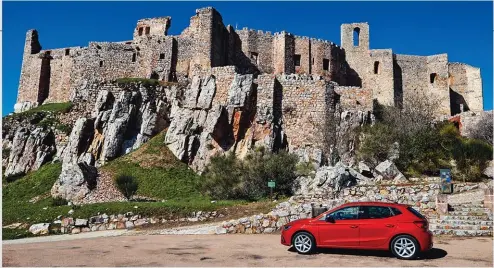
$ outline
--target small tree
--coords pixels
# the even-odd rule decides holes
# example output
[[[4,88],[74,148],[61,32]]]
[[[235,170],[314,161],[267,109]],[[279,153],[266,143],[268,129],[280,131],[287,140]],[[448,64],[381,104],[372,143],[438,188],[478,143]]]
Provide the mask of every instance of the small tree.
[[[135,178],[131,176],[125,175],[118,175],[116,179],[116,184],[121,193],[128,199],[131,199],[133,195],[137,192],[138,186],[138,184]]]

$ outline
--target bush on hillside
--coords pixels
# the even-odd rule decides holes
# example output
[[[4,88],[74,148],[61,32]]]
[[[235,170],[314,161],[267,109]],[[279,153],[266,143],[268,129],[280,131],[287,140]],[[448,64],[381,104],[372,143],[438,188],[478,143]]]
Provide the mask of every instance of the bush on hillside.
[[[258,200],[269,196],[270,190],[267,185],[268,180],[275,180],[276,186],[273,190],[274,193],[282,195],[290,195],[296,178],[298,156],[285,152],[273,153],[263,150],[259,150],[249,154],[242,160],[238,159],[234,154],[230,154],[222,156],[214,156],[206,169],[201,187],[204,193],[215,199],[237,199]]]
[[[63,206],[68,204],[68,201],[65,199],[61,197],[56,197],[51,200],[52,206]]]
[[[117,187],[120,191],[127,199],[131,199],[133,195],[137,192],[138,186],[137,180],[134,177],[126,175],[118,175],[115,180]]]
[[[409,176],[428,175],[437,175],[440,168],[453,168],[455,177],[465,181],[472,181],[479,180],[482,176],[482,172],[492,158],[492,146],[486,142],[481,140],[462,137],[455,126],[448,121],[440,122],[434,121],[434,112],[437,107],[432,100],[415,96],[411,102],[405,103],[402,109],[377,105],[376,112],[377,121],[374,126],[364,127],[362,133],[362,140],[358,149],[357,155],[361,160],[374,165],[389,158],[389,151],[396,141],[399,145],[399,157],[394,161],[399,169]]]

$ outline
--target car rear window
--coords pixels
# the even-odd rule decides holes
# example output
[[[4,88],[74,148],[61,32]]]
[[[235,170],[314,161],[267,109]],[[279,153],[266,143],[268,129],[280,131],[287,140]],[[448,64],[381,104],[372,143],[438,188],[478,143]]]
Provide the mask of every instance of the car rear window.
[[[411,207],[407,207],[407,210],[414,214],[416,216],[422,219],[426,219],[425,216],[424,216],[416,210],[415,209]]]

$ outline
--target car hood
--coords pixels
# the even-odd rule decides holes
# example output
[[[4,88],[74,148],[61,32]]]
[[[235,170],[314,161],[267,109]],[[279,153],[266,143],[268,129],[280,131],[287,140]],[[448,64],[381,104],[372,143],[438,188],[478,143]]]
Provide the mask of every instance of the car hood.
[[[296,225],[307,224],[314,220],[315,219],[309,218],[307,219],[300,219],[293,221],[288,224],[292,225]]]

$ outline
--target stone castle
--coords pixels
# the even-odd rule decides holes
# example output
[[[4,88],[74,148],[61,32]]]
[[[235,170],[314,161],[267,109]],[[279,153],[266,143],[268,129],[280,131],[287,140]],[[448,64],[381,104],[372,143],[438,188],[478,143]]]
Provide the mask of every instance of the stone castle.
[[[483,111],[482,82],[479,69],[466,64],[448,62],[447,54],[427,56],[403,55],[393,53],[392,49],[370,49],[370,32],[368,23],[353,23],[341,25],[341,47],[330,41],[292,35],[286,32],[273,33],[247,29],[237,30],[230,25],[225,26],[221,16],[213,7],[196,9],[196,13],[190,20],[190,24],[180,35],[172,36],[167,34],[171,21],[171,17],[140,19],[134,31],[132,40],[119,42],[90,42],[88,47],[74,47],[42,50],[37,30],[28,30],[26,37],[18,95],[15,110],[19,112],[44,103],[70,101],[90,83],[128,77],[149,78],[172,82],[188,81],[195,75],[213,74],[220,78],[231,73],[253,74],[257,79],[258,97],[261,102],[262,88],[270,87],[272,82],[281,83],[284,101],[307,108],[307,115],[312,113],[309,109],[317,109],[318,103],[324,96],[324,88],[330,83],[340,96],[341,105],[358,110],[370,110],[374,99],[385,105],[399,105],[411,94],[424,94],[438,98],[441,102],[438,116],[448,117],[466,111]]]

